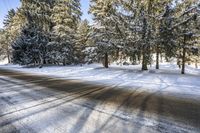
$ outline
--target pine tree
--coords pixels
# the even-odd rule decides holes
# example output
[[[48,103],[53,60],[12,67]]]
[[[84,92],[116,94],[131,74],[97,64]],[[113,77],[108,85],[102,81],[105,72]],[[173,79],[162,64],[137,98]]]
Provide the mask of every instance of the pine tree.
[[[35,64],[39,62],[40,54],[40,49],[38,44],[40,43],[39,41],[42,36],[37,33],[38,31],[36,27],[30,23],[25,27],[23,29],[21,33],[20,38],[19,36],[13,44],[12,45],[13,50],[14,48],[13,55],[13,63],[19,64],[22,65],[26,65]]]
[[[165,5],[170,2],[170,0],[166,0],[162,1],[160,0],[154,1],[156,0],[151,0],[143,1],[137,0],[135,1],[122,1],[119,3],[120,7],[120,9],[124,9],[121,11],[119,11],[118,16],[122,19],[119,19],[122,26],[120,27],[122,32],[123,31],[125,30],[124,34],[125,46],[128,51],[126,51],[127,55],[131,56],[131,57],[135,63],[137,59],[138,60],[142,59],[142,70],[148,70],[147,65],[152,63],[151,54],[155,51],[159,57],[159,49],[157,35],[156,35],[158,31],[158,24],[156,19],[164,10],[163,5]],[[157,61],[159,60],[157,57]]]
[[[6,50],[7,59],[8,57],[8,62],[11,63],[11,50],[10,43],[12,42],[14,34],[13,35],[11,31],[10,33],[11,28],[10,28],[14,22],[14,18],[16,13],[14,9],[12,9],[8,11],[8,13],[5,18],[3,22],[4,26],[5,31],[4,29],[3,33],[3,37],[2,40],[4,37],[4,45],[3,43],[4,47],[3,46],[4,50],[5,52]]]
[[[33,63],[37,63],[41,65],[43,65],[46,61],[46,46],[49,39],[47,32],[48,30],[49,32],[49,28],[46,28],[49,23],[48,15],[49,15],[46,9],[48,8],[50,3],[45,2],[47,1],[41,0],[33,0],[35,1],[27,0],[22,0],[22,5],[18,10],[18,12],[16,16],[16,20],[19,19],[23,21],[23,25],[20,25],[19,33],[18,37],[14,37],[16,38],[15,40],[17,41],[12,42],[13,46],[13,56],[14,54],[13,59],[14,63],[19,63],[25,65],[27,65]],[[34,60],[36,60],[34,56],[35,52],[33,51],[38,51],[38,56],[37,61]],[[17,54],[20,50],[25,53],[21,53]],[[30,50],[28,51],[24,51],[24,49]],[[31,51],[30,48],[35,48]],[[25,61],[24,61],[20,59],[25,59]],[[18,55],[20,57],[16,57]],[[21,56],[24,55],[24,57]]]
[[[5,18],[3,23],[4,25],[4,27],[8,27],[11,22],[12,24],[13,18],[15,15],[16,14],[14,9],[12,9],[8,11],[8,14]]]
[[[97,56],[102,60],[103,60],[103,64],[105,68],[108,68],[109,60],[109,55],[111,55],[115,52],[116,44],[115,37],[118,35],[115,35],[119,33],[116,32],[116,22],[115,22],[113,14],[116,12],[116,1],[114,0],[105,0],[107,1],[99,0],[91,0],[91,4],[90,13],[92,13],[94,16],[94,21],[95,23],[93,27],[93,31],[92,38],[95,40]]]
[[[75,54],[78,59],[79,64],[80,63],[84,63],[84,59],[86,55],[85,55],[84,51],[89,45],[89,37],[90,29],[89,22],[86,20],[82,20],[84,21],[80,21],[79,25],[78,23],[78,27],[77,29],[75,38],[76,38],[75,50]]]
[[[172,29],[173,23],[173,17],[172,7],[169,5],[168,4],[165,8],[165,9],[164,13],[160,16],[159,21],[159,25],[158,40],[159,48],[161,52],[165,53],[166,58],[171,58],[176,56],[176,52],[178,47],[177,48],[176,41],[177,37],[176,36]],[[156,68],[159,68],[158,63],[159,65],[159,61],[157,59]],[[157,51],[157,56],[159,56],[158,53]]]
[[[51,57],[51,61],[52,59],[54,63],[56,59],[59,63],[63,63],[63,65],[69,64],[73,63],[75,59],[74,56],[75,36],[76,31],[78,23],[80,19],[81,14],[80,7],[80,1],[78,0],[70,1],[72,0],[60,0],[58,1],[54,1],[53,6],[52,12],[51,19],[53,23],[52,32],[51,41],[48,45],[48,50],[49,48],[48,55],[52,56]],[[58,57],[55,56],[58,55],[60,56]],[[58,60],[57,58],[58,58],[60,59]],[[54,49],[53,51],[51,50]]]
[[[177,44],[179,48],[178,50],[180,54],[180,57],[182,61],[181,66],[182,66],[181,73],[184,74],[185,72],[185,64],[187,61],[187,59],[188,55],[192,54],[196,54],[198,50],[193,46],[198,42],[194,41],[199,37],[195,35],[197,34],[199,30],[197,24],[197,19],[200,14],[198,12],[198,6],[199,8],[198,2],[197,0],[193,0],[191,1],[187,1],[181,2],[176,5],[176,15],[178,15],[174,21],[174,24],[171,29],[173,29],[176,34],[177,38]]]
[[[5,30],[1,29],[0,30],[0,60],[3,59],[5,59],[7,55],[7,51],[6,48],[7,50],[6,46],[7,48],[6,34]]]

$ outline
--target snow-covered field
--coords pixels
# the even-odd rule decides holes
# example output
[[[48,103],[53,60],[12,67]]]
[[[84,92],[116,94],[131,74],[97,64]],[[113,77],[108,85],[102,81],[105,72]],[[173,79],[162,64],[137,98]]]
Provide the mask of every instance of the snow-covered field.
[[[143,72],[140,70],[141,66],[137,65],[121,66],[112,64],[109,69],[103,68],[101,64],[97,64],[78,66],[48,66],[41,68],[43,69],[37,68],[27,68],[16,65],[7,64],[3,65],[0,65],[0,68],[4,68],[14,70],[31,73],[42,75],[47,75],[60,78],[69,79],[73,79],[86,81],[90,81],[91,83],[95,83],[107,85],[115,85],[121,87],[128,87],[137,88],[139,87],[144,90],[150,92],[160,92],[160,91],[166,95],[168,95],[183,98],[187,98],[195,100],[200,100],[200,69],[196,69],[192,66],[186,66],[186,75],[180,75],[180,69],[175,64],[171,63],[164,63],[160,65],[160,70],[154,70],[155,66],[150,67],[149,71],[145,71]]]

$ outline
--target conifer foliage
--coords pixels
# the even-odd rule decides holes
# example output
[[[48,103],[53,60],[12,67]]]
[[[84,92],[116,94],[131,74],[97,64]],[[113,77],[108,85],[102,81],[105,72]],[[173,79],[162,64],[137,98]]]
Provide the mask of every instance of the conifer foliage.
[[[80,1],[78,0],[59,0],[57,1],[55,0],[53,3],[51,18],[53,24],[52,29],[51,40],[48,44],[48,54],[50,58],[51,61],[59,63],[63,63],[63,65],[70,64],[74,62],[75,62],[74,48],[75,44],[75,35],[78,23],[79,23],[81,14],[80,7]]]
[[[16,10],[10,10],[4,21],[4,29],[0,31],[1,53],[11,61],[18,64],[25,65],[38,65],[42,67],[45,64],[52,64],[65,65],[79,63],[83,63],[102,62],[105,68],[109,68],[109,63],[116,62],[127,64],[127,60],[132,64],[141,64],[141,70],[148,70],[149,65],[155,63],[158,70],[161,57],[165,57],[166,61],[172,58],[177,60],[177,64],[181,69],[183,75],[185,72],[185,64],[192,61],[196,63],[197,68],[199,60],[200,34],[200,5],[199,0],[90,0],[90,7],[89,12],[93,18],[93,23],[89,24],[88,20],[81,20],[81,9],[80,0],[21,0],[21,6]],[[155,61],[153,60],[155,55]]]
[[[36,64],[41,66],[48,63],[63,64],[63,65],[70,64],[75,62],[74,48],[76,42],[75,38],[78,22],[79,24],[81,13],[80,4],[80,0],[21,0],[22,5],[17,11],[16,16],[14,10],[11,10],[5,20],[5,26],[9,28],[13,28],[18,27],[18,35],[14,37],[14,39],[8,44],[12,45],[13,51],[12,49],[13,60],[12,58],[13,63],[24,65],[29,65]],[[14,15],[14,22],[16,18],[21,19],[23,23],[19,24],[15,22],[12,23],[12,18]]]

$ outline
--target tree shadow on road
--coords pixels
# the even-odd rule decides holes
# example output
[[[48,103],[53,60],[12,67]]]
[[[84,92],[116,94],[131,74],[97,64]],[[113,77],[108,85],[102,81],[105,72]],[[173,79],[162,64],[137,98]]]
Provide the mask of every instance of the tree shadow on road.
[[[18,73],[5,70],[0,70],[0,75],[6,76],[15,79],[20,80],[26,83],[30,83],[36,86],[41,86],[51,90],[58,91],[67,94],[54,100],[49,101],[27,108],[23,109],[19,111],[27,110],[33,108],[37,106],[41,106],[45,105],[45,108],[40,109],[36,111],[30,112],[28,114],[5,121],[1,121],[0,124],[1,127],[5,126],[19,120],[45,111],[79,99],[85,100],[87,102],[79,103],[81,106],[85,106],[92,111],[83,112],[80,116],[80,120],[77,121],[71,131],[79,132],[84,126],[84,121],[85,123],[94,109],[98,106],[105,106],[112,105],[116,106],[114,114],[120,110],[127,112],[130,114],[139,111],[137,115],[138,121],[139,121],[143,118],[145,113],[157,115],[159,117],[161,116],[165,118],[170,120],[174,120],[178,122],[198,128],[200,127],[200,102],[195,102],[191,100],[187,100],[179,98],[168,96],[160,93],[165,89],[165,87],[155,92],[139,91],[135,88],[129,88],[111,87],[103,85],[96,85],[91,83],[87,83],[82,81],[57,79],[50,78],[43,76],[32,75],[16,72]],[[105,129],[106,124],[113,118],[109,118],[102,126],[98,129]],[[4,117],[9,114],[13,113],[15,112],[11,112],[6,114],[1,114],[0,117]],[[111,114],[112,117],[118,117]],[[139,127],[138,131],[141,129]],[[79,127],[76,126],[79,125]]]

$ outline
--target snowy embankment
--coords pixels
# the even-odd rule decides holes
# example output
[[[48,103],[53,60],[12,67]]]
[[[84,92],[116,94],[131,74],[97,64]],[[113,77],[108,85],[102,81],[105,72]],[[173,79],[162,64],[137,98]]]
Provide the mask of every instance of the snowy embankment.
[[[149,71],[145,71],[143,72],[139,69],[142,67],[138,65],[132,66],[134,65],[125,66],[111,65],[109,69],[103,68],[101,64],[97,64],[78,66],[48,66],[41,68],[43,69],[37,68],[27,68],[16,65],[9,65],[11,64],[4,65],[0,65],[0,68],[9,69],[13,70],[42,75],[47,75],[60,78],[69,79],[74,79],[79,80],[90,81],[91,83],[95,83],[107,85],[112,86],[110,85],[115,85],[119,87],[123,87],[125,88],[130,87],[134,89],[140,87],[142,90],[154,93],[161,93],[166,95],[178,97],[191,99],[196,101],[200,100],[200,69],[196,69],[191,66],[186,66],[186,75],[180,75],[180,69],[174,64],[167,63],[162,65],[161,63],[160,70],[154,70],[155,66],[150,67]]]

